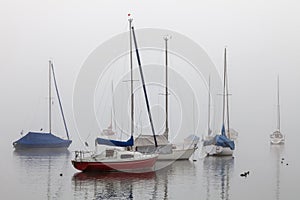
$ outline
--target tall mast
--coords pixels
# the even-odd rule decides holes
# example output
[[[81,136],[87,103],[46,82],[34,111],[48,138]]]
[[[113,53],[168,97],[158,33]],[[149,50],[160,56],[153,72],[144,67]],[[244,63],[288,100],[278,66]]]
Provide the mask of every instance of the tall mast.
[[[136,50],[136,54],[139,67],[140,74],[142,82],[143,88],[146,104],[147,110],[152,132],[154,140],[155,146],[156,147],[158,146],[157,143],[155,132],[155,131],[152,118],[149,102],[147,94],[145,82],[143,73],[142,68],[142,66],[139,54],[137,43],[134,30],[134,27],[132,27],[132,32],[135,46]]]
[[[166,94],[165,99],[165,113],[166,111],[165,115],[166,119],[165,118],[166,123],[165,127],[165,131],[164,135],[168,141],[168,134],[169,130],[168,121],[168,39],[169,39],[167,35],[165,38],[164,36],[165,44],[165,96]]]
[[[228,85],[228,81],[227,66],[227,62],[226,47],[225,50],[225,59],[226,73],[225,71],[226,75],[225,73],[226,79],[226,103],[227,109],[226,107],[227,113],[227,136],[229,136],[230,129],[229,124],[229,98]]]
[[[113,118],[115,117],[114,108],[114,100],[113,91],[114,85],[113,87],[113,82],[112,80],[111,87],[111,95],[112,101],[111,116],[110,123],[112,130],[114,126],[115,128],[116,126],[115,125],[115,121]],[[113,120],[114,120],[114,124],[113,125]]]
[[[49,86],[49,90],[48,88],[49,92],[48,90],[49,94],[49,100],[48,105],[49,103],[48,107],[49,105],[48,111],[49,109],[48,113],[49,115],[48,119],[49,117],[48,121],[49,119],[49,133],[53,132],[52,131],[51,126],[51,97],[52,99],[51,94],[51,62],[49,59],[49,84],[48,82]]]
[[[280,130],[280,109],[279,94],[279,76],[278,74],[277,81],[277,128],[279,132]]]
[[[129,43],[130,47],[130,81],[131,93],[130,91],[131,95],[131,136],[133,136],[134,128],[134,101],[133,84],[133,72],[132,55],[132,28],[131,30],[133,18],[130,18],[128,19],[129,23],[129,38],[130,36],[129,40],[130,44]]]
[[[223,96],[222,94],[223,100],[223,105],[222,120],[222,134],[224,133],[223,130],[225,122],[225,103],[226,87],[226,49],[225,47],[224,56],[224,70],[223,74],[224,72],[223,77]]]
[[[210,122],[210,114],[211,100],[210,98],[212,97],[210,97],[211,93],[211,78],[209,75],[208,90],[208,137],[211,133]]]

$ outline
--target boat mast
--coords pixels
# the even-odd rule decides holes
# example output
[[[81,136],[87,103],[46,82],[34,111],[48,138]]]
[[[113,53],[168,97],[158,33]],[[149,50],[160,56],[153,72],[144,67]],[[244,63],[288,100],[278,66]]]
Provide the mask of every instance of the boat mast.
[[[165,118],[166,123],[165,127],[165,131],[164,135],[168,141],[169,126],[168,125],[168,40],[169,40],[168,36],[166,36],[164,37],[165,43],[165,73],[166,71],[165,76],[165,96],[166,94],[165,99],[165,113],[166,111],[165,115],[166,119]]]
[[[211,133],[210,122],[210,113],[211,101],[210,97],[211,99],[210,94],[211,96],[211,78],[209,75],[208,90],[208,135],[209,137]]]
[[[225,62],[224,60],[225,64],[224,62],[225,66],[225,68],[226,72],[225,70],[226,82],[226,103],[227,109],[226,107],[227,111],[227,136],[229,137],[230,128],[229,125],[229,98],[228,85],[228,81],[227,66],[227,62],[226,47],[225,49]]]
[[[225,132],[225,126],[224,128],[225,124],[225,98],[226,92],[225,94],[226,90],[225,92],[226,88],[226,49],[225,47],[224,58],[224,70],[223,74],[224,72],[223,77],[223,93],[222,98],[223,96],[223,104],[222,119],[222,134],[226,133]]]
[[[69,135],[68,129],[67,127],[65,118],[62,105],[58,89],[56,78],[53,65],[52,61],[49,61],[50,66],[50,70],[52,70],[52,72],[55,88],[59,104],[62,117],[64,125],[64,126],[68,140],[70,140]]]
[[[130,47],[130,82],[131,92],[130,90],[131,96],[131,136],[133,136],[134,128],[134,101],[133,84],[133,72],[132,55],[132,28],[131,30],[133,18],[129,18],[128,20],[129,22],[129,38],[130,36],[129,40],[130,44],[129,43]]]
[[[148,114],[149,119],[151,126],[152,131],[154,139],[155,147],[157,147],[157,142],[154,127],[152,119],[152,115],[151,114],[149,102],[147,94],[146,87],[143,74],[141,62],[138,49],[137,43],[135,35],[134,27],[132,25],[132,32],[135,46],[136,50],[136,54],[139,67],[140,74],[142,82],[144,94],[146,102],[146,103]]]
[[[48,113],[49,115],[48,119],[49,117],[48,121],[49,119],[49,133],[53,132],[52,131],[51,126],[51,104],[52,102],[51,97],[52,99],[51,94],[51,62],[49,59],[49,80],[48,85],[49,83],[48,87],[50,88],[48,88],[49,92],[48,90],[49,94],[49,100],[48,105],[49,103],[48,107],[49,105],[48,111],[49,109]]]
[[[111,115],[110,124],[112,131],[114,126],[115,129],[116,127],[115,118],[114,99],[113,91],[114,89],[113,82],[112,80],[111,87],[111,92],[112,102]]]
[[[279,132],[280,130],[280,110],[279,95],[279,76],[278,74],[277,81],[277,128]]]

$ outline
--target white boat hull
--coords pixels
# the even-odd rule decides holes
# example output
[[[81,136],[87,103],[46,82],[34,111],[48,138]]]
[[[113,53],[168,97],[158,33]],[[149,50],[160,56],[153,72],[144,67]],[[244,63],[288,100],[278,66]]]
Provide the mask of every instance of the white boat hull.
[[[94,154],[88,157],[84,157],[84,152],[78,151],[80,152],[75,152],[75,158],[72,162],[73,166],[77,169],[81,171],[88,172],[88,171],[99,172],[118,171],[135,172],[149,170],[151,171],[157,159],[158,155],[154,154],[145,155],[138,152],[129,151],[116,149],[109,149],[99,154]]]
[[[190,148],[188,149],[173,149],[172,153],[168,154],[159,154],[158,159],[159,160],[188,160],[192,155],[196,149],[197,148]]]
[[[285,138],[283,134],[279,131],[278,130],[276,131],[270,135],[270,143],[273,144],[283,144],[285,142]]]
[[[205,151],[207,155],[212,156],[232,156],[233,154],[233,149],[232,151],[229,147],[225,147],[214,145],[206,145],[208,146],[203,146],[204,150]]]
[[[284,138],[271,138],[270,140],[271,144],[284,144],[285,141]]]

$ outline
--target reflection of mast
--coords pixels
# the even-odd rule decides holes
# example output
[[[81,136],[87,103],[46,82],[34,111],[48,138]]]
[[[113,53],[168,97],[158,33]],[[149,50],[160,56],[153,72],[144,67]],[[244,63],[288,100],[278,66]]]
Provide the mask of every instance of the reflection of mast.
[[[229,197],[230,181],[230,176],[233,167],[234,161],[232,157],[205,157],[204,160],[203,165],[204,175],[206,176],[207,184],[206,182],[207,187],[206,192],[206,199],[209,200],[210,198],[214,198],[215,199],[216,197],[210,195],[213,194],[217,194],[215,193],[221,194],[219,198],[223,200],[227,200],[231,198]],[[218,192],[213,192],[215,191],[211,190],[215,188],[211,186],[216,186],[217,189],[222,191]],[[211,183],[210,180],[213,178],[214,179]]]
[[[278,153],[276,161],[277,162],[276,177],[276,200],[277,200],[281,199],[279,198],[280,196],[280,170],[279,166],[280,168],[279,164],[280,160],[279,155]]]
[[[164,193],[163,198],[164,200],[168,200],[168,179],[167,172],[164,179]]]
[[[223,165],[222,168],[222,174],[223,174],[221,178],[221,199],[224,200],[228,200],[229,198],[229,166],[227,165]],[[225,162],[224,164],[226,164]]]
[[[73,175],[72,182],[75,187],[75,193],[78,192],[82,193],[82,195],[77,197],[84,199],[107,199],[110,197],[114,197],[114,199],[135,199],[135,195],[137,192],[140,197],[142,195],[140,189],[141,184],[145,184],[149,185],[149,183],[153,183],[155,188],[153,194],[152,192],[153,198],[151,199],[157,199],[156,194],[157,196],[157,186],[156,176],[155,172],[139,173],[126,173],[122,172],[108,173],[87,173],[81,172]]]
[[[275,157],[276,165],[276,190],[275,197],[276,195],[276,200],[279,200],[280,198],[280,162],[281,162],[280,158],[283,151],[283,147],[285,146],[277,145],[275,146],[271,146],[271,150]]]
[[[206,200],[209,200],[210,198],[210,177],[208,176],[206,176],[206,182],[207,180],[206,187],[207,185],[206,192]],[[210,168],[206,169],[208,170],[207,174],[210,174]]]
[[[50,176],[51,172],[51,158],[49,155],[48,171],[47,187],[47,198],[48,200],[52,198],[50,198],[51,193],[50,189],[51,181],[51,174]]]

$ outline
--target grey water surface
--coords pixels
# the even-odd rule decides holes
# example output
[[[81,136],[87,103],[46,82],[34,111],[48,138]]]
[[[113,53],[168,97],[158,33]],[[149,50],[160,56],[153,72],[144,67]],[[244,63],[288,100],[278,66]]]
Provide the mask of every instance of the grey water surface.
[[[288,137],[285,145],[269,145],[268,134],[256,139],[239,135],[237,147],[233,157],[204,157],[200,147],[190,161],[178,161],[171,163],[161,161],[156,164],[156,168],[165,167],[157,171],[148,173],[109,173],[95,174],[78,172],[72,167],[71,160],[74,155],[72,151],[56,152],[52,153],[31,151],[19,152],[11,150],[5,171],[3,171],[2,185],[7,188],[2,195],[6,199],[208,199],[236,200],[243,199],[286,200],[299,199],[299,191],[300,167],[300,162],[296,151],[298,142]],[[239,175],[246,171],[250,172],[246,178]]]

